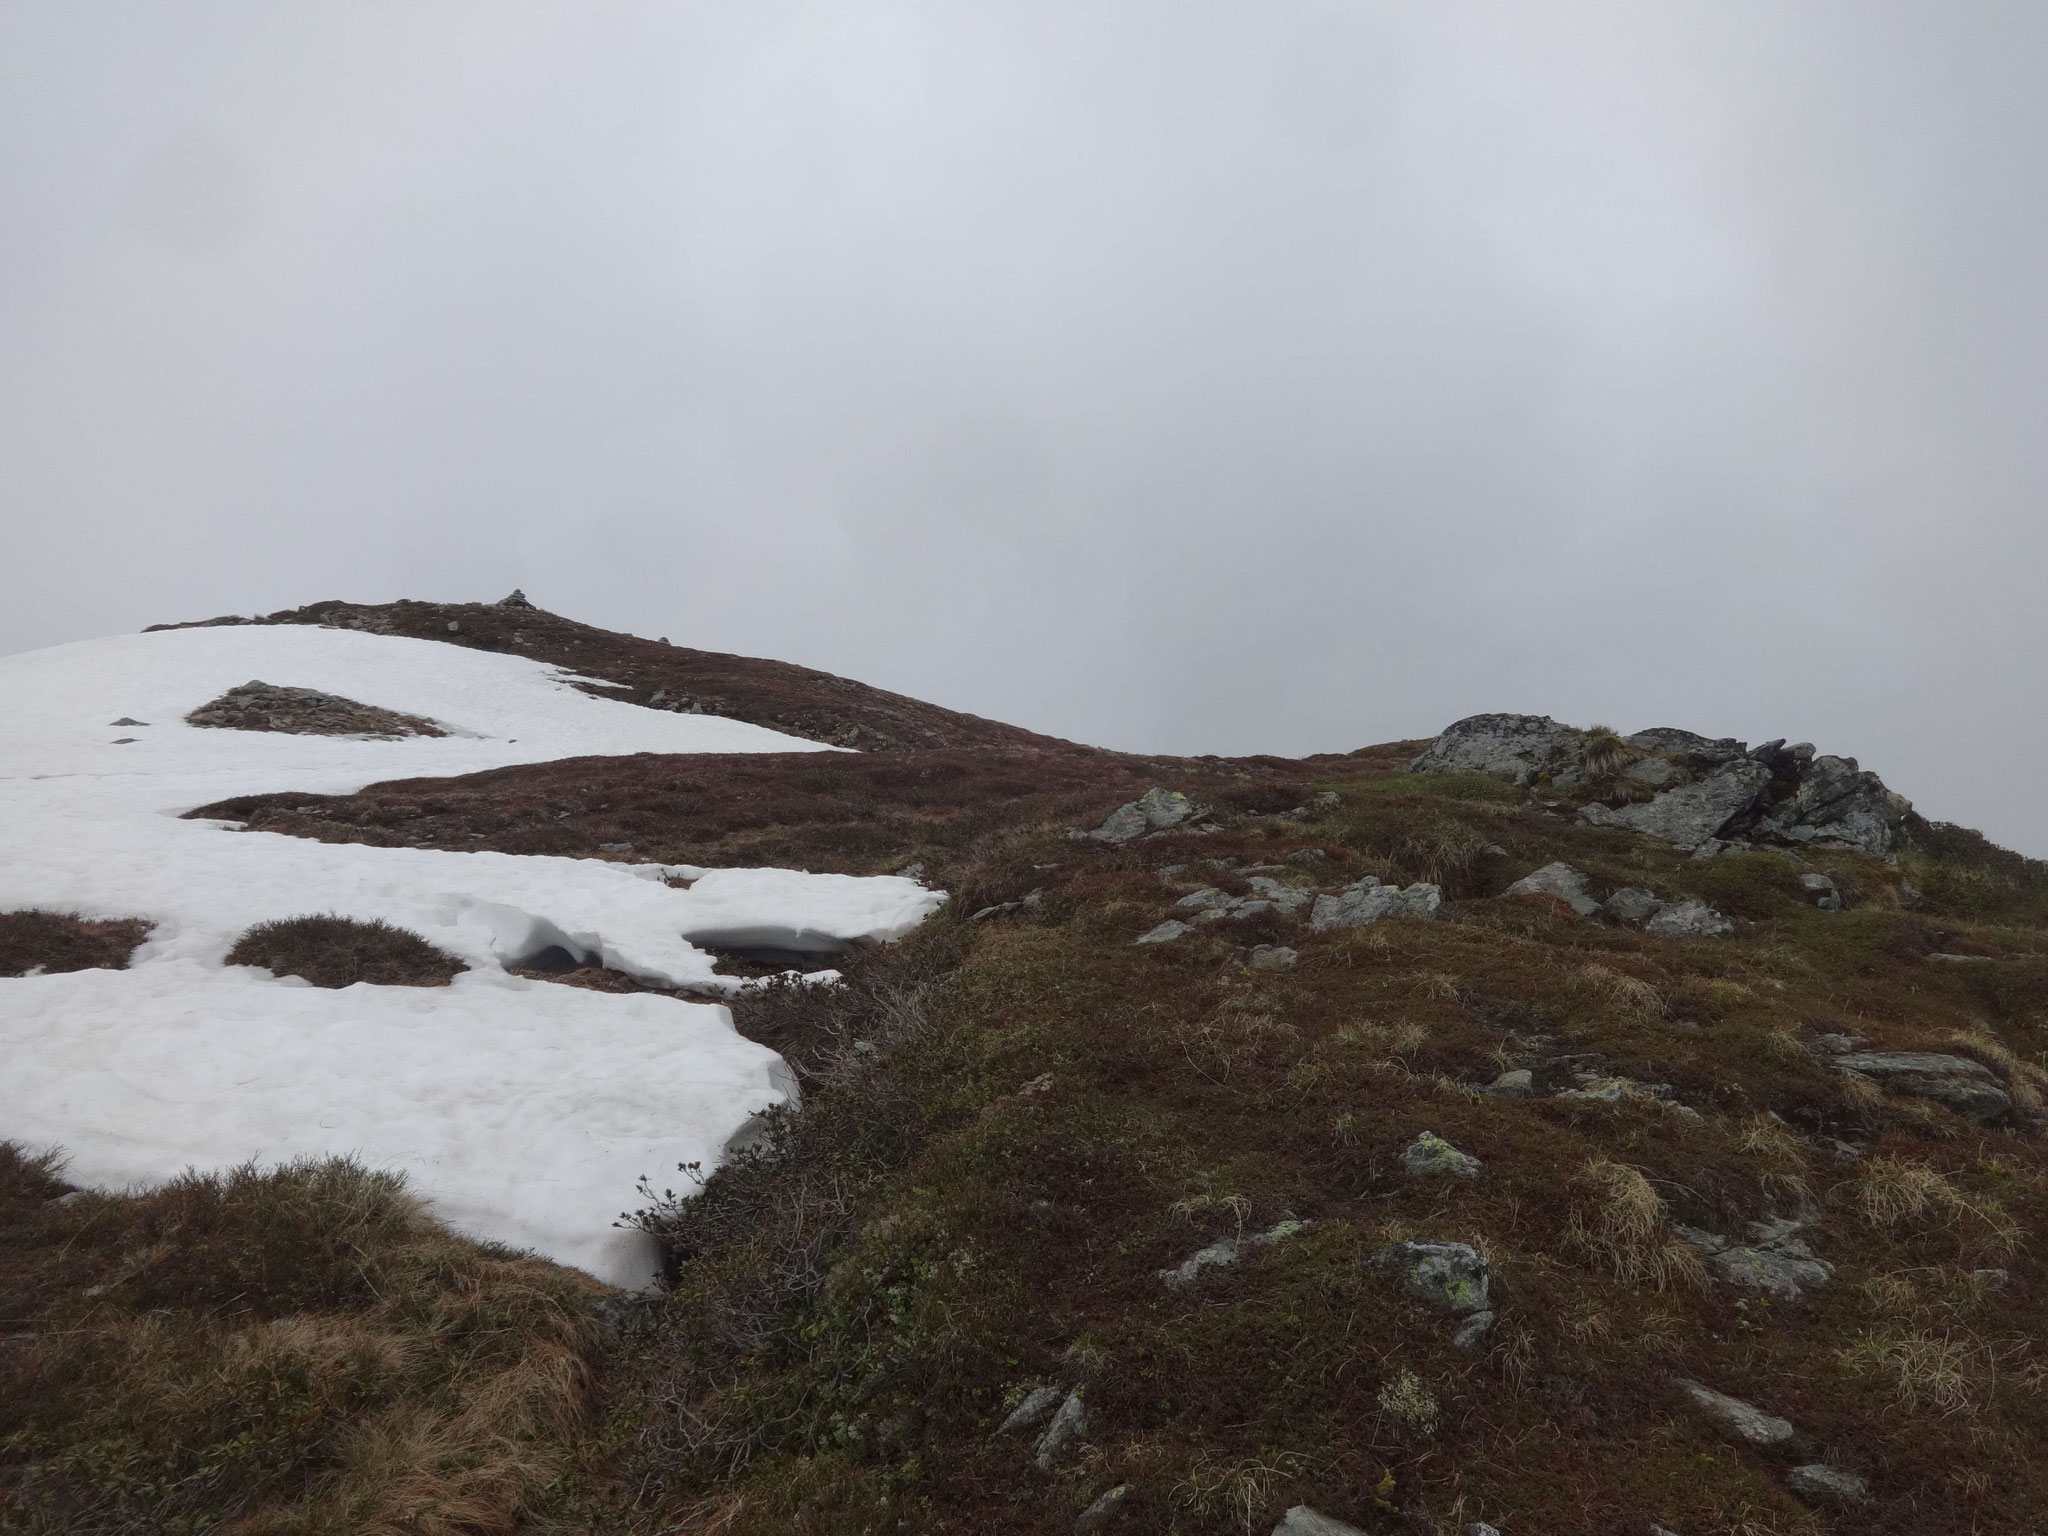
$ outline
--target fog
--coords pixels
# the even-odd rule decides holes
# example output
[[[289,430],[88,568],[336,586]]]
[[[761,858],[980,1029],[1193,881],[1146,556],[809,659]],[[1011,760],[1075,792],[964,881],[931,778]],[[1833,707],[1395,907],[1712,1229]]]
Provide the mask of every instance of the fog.
[[[1493,709],[1815,742],[1876,769],[1927,812],[2048,856],[2045,691],[2048,9],[2015,3],[1329,3],[946,3],[117,5],[85,0],[10,0],[0,36],[0,652],[316,598],[494,600],[516,585],[554,612],[683,644],[785,658],[963,709],[1110,746],[1192,752],[1345,750]]]

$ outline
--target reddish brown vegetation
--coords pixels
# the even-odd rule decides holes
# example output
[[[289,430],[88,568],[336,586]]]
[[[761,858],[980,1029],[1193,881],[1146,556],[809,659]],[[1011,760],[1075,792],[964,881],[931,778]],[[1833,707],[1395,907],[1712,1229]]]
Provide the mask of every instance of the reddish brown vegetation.
[[[71,914],[28,910],[0,913],[0,977],[21,976],[33,970],[51,974],[98,968],[125,969],[133,950],[144,940],[153,925],[141,919],[90,920]]]
[[[264,967],[279,975],[299,976],[320,987],[339,988],[362,982],[383,985],[444,986],[468,966],[432,946],[420,936],[378,920],[364,921],[333,915],[311,915],[257,924],[244,933],[224,960],[226,964]]]

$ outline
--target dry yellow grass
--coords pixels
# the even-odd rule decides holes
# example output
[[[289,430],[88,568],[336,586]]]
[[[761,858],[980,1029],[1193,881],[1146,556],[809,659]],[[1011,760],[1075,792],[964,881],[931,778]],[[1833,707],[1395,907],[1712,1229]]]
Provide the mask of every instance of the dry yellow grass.
[[[1594,1262],[1612,1271],[1625,1284],[1662,1290],[1675,1286],[1699,1287],[1705,1283],[1705,1269],[1696,1251],[1665,1229],[1665,1204],[1640,1169],[1599,1157],[1588,1162],[1572,1182],[1575,1196],[1568,1227],[1573,1243]]]

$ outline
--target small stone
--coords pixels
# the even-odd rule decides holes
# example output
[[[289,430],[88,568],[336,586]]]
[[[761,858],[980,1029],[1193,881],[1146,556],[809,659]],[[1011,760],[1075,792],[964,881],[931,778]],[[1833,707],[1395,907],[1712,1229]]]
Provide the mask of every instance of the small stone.
[[[1503,1536],[1498,1528],[1486,1522],[1470,1522],[1464,1529],[1463,1536]]]
[[[1868,1484],[1864,1479],[1829,1467],[1824,1464],[1812,1463],[1793,1468],[1786,1477],[1787,1487],[1797,1495],[1810,1498],[1862,1499],[1868,1495]]]
[[[1480,1160],[1465,1153],[1432,1132],[1424,1131],[1403,1152],[1403,1165],[1409,1176],[1431,1176],[1438,1175],[1465,1178],[1476,1177],[1482,1165]]]
[[[630,842],[617,842],[599,844],[599,850],[603,852],[617,853],[633,851],[635,845]]]
[[[1484,1090],[1489,1093],[1506,1099],[1521,1100],[1531,1098],[1536,1094],[1534,1072],[1529,1069],[1513,1069],[1502,1073]]]
[[[138,738],[129,737],[115,738],[110,744],[120,745],[125,744],[132,744],[136,742]]]
[[[1994,1292],[2005,1290],[2012,1280],[2011,1271],[2001,1268],[1981,1268],[1970,1271],[1970,1280],[1977,1288]]]
[[[1588,875],[1567,863],[1558,861],[1542,867],[1508,887],[1507,895],[1547,897],[1562,901],[1580,916],[1589,916],[1601,909],[1601,903],[1590,894]]]
[[[1771,1415],[1752,1404],[1716,1391],[1696,1381],[1680,1378],[1674,1382],[1691,1401],[1747,1443],[1760,1446],[1776,1445],[1791,1439],[1796,1431],[1788,1421]]]
[[[901,867],[894,872],[897,877],[918,880],[922,880],[926,873],[926,865],[920,861],[914,861]]]
[[[149,723],[130,717],[124,716],[110,723],[110,726],[115,728],[134,727],[146,727]]]
[[[1035,1446],[1034,1460],[1041,1471],[1050,1470],[1053,1463],[1088,1431],[1082,1389],[1077,1387],[1067,1395]]]
[[[1322,1514],[1309,1506],[1301,1505],[1288,1509],[1280,1522],[1273,1530],[1272,1536],[1367,1536],[1360,1528]]]
[[[1000,1436],[1035,1428],[1049,1418],[1065,1396],[1064,1390],[1056,1386],[1040,1386],[1030,1391],[998,1426],[993,1434]]]
[[[1330,856],[1322,848],[1303,848],[1288,854],[1284,859],[1285,863],[1299,867],[1311,867],[1328,862]]]
[[[1462,1315],[1489,1310],[1490,1271],[1485,1258],[1468,1244],[1453,1242],[1405,1242],[1392,1243],[1375,1252],[1367,1261],[1370,1267],[1395,1274],[1410,1294],[1435,1306]]]
[[[1132,942],[1138,945],[1163,943],[1175,940],[1192,931],[1190,924],[1170,919],[1161,923]]]
[[[1236,900],[1217,888],[1207,887],[1184,896],[1175,903],[1176,907],[1194,909],[1228,909]]]
[[[1298,963],[1299,955],[1297,951],[1287,946],[1260,945],[1253,948],[1248,956],[1248,965],[1255,970],[1274,972],[1290,970]]]
[[[461,626],[459,622],[450,620],[446,626],[446,632],[453,634],[461,632]]]
[[[1248,882],[1255,900],[1267,903],[1284,915],[1291,916],[1301,908],[1310,904],[1314,898],[1314,892],[1286,884],[1267,876],[1251,876]]]
[[[1119,1512],[1131,1493],[1130,1486],[1120,1484],[1108,1490],[1089,1505],[1076,1520],[1073,1529],[1080,1536],[1096,1531],[1109,1522]]]

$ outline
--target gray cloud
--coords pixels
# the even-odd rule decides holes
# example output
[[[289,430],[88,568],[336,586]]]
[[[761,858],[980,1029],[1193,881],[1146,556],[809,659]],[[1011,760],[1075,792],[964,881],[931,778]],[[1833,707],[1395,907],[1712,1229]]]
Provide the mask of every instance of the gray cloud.
[[[958,4],[129,6],[26,0],[0,14],[0,474],[12,558],[0,568],[0,651],[327,596],[491,599],[517,583],[558,612],[695,645],[786,657],[978,712],[1115,746],[1301,752],[1424,733],[1478,708],[1805,738],[1860,756],[1929,811],[2048,855],[2048,810],[2031,785],[2043,752],[2044,401],[2048,14],[2021,4],[1382,4]]]

